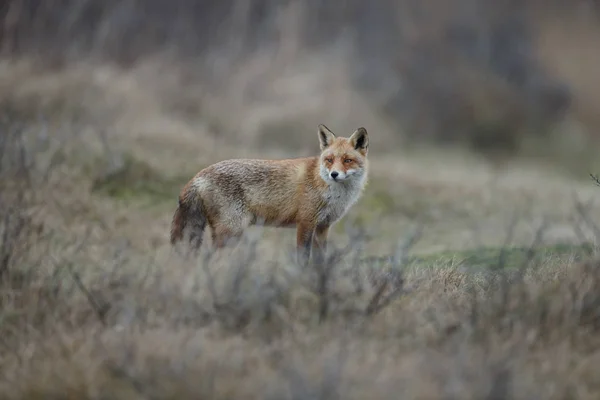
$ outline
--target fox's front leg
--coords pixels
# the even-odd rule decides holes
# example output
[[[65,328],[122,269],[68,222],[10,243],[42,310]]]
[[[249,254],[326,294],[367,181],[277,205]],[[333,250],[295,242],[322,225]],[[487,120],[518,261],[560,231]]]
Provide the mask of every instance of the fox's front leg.
[[[325,257],[327,249],[327,242],[328,238],[329,226],[316,226],[315,233],[313,237],[312,247],[313,253],[313,259],[317,265],[322,265],[325,261]]]
[[[297,227],[297,252],[298,262],[302,267],[306,266],[309,260],[310,256],[311,246],[314,233],[314,227],[312,224],[304,223],[300,223]]]

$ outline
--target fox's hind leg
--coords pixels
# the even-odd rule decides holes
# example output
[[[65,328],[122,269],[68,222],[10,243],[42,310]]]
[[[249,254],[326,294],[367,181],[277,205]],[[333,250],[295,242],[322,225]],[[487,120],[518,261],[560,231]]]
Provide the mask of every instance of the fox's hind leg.
[[[231,230],[226,227],[219,226],[212,230],[212,240],[214,249],[219,249],[224,247],[228,244],[232,244],[237,243],[241,236],[243,232],[242,230]]]
[[[213,226],[212,231],[212,237],[213,247],[216,249],[222,248],[229,244],[233,245],[239,242],[244,231],[249,224],[249,218],[237,218],[235,219],[230,219],[226,221],[220,221]]]
[[[244,210],[243,205],[236,203],[232,203],[226,208],[220,209],[218,215],[220,216],[211,224],[213,248],[216,249],[222,248],[229,244],[234,244],[239,241],[244,231],[250,224],[252,220],[251,214]]]

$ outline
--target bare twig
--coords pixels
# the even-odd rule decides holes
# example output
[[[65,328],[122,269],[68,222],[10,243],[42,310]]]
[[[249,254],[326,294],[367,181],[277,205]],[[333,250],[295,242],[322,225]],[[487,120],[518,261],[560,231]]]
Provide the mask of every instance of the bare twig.
[[[600,178],[599,178],[593,174],[591,173],[590,172],[590,176],[592,180],[596,183],[596,185],[600,186]]]
[[[393,253],[391,260],[392,266],[395,268],[401,267],[405,265],[408,259],[409,250],[415,245],[422,236],[423,229],[423,225],[419,224],[408,234],[404,240],[399,242],[396,247]]]
[[[96,314],[100,322],[105,326],[107,325],[106,316],[111,306],[107,303],[102,303],[94,297],[91,293],[83,283],[78,273],[73,270],[72,265],[67,267],[67,268],[77,286],[80,290],[86,297],[90,305]]]
[[[73,264],[68,264],[67,269],[78,288],[85,296],[88,302],[96,314],[100,322],[105,326],[107,325],[106,316],[110,308],[110,304],[97,299],[94,297],[82,281],[78,273],[73,268]],[[91,229],[88,228],[86,233],[80,241],[73,254],[78,254],[83,248],[91,234]]]
[[[379,286],[375,292],[366,308],[365,312],[368,316],[374,314],[378,307],[380,300],[383,295],[383,294],[389,283],[388,280],[383,280],[379,285]]]
[[[492,271],[499,271],[503,270],[506,264],[506,260],[507,250],[509,246],[513,239],[515,233],[519,218],[517,212],[515,212],[512,218],[508,228],[506,237],[502,247],[501,247],[499,256],[497,264],[492,266]]]
[[[577,221],[576,217],[572,216],[569,218],[573,228],[573,230],[579,241],[583,244],[587,242],[586,236],[581,227],[581,225],[579,221]]]
[[[390,258],[391,264],[391,268],[387,275],[379,282],[375,291],[365,310],[365,315],[370,316],[376,314],[392,303],[398,297],[404,292],[404,278],[401,268],[407,263],[409,251],[421,236],[423,231],[422,224],[420,224],[410,232],[403,241],[400,241]],[[391,292],[384,296],[384,293],[392,283]],[[381,273],[381,271],[377,271],[374,273]]]
[[[582,203],[576,194],[573,194],[575,204],[575,208],[585,224],[593,231],[596,241],[600,241],[600,229],[598,226],[589,215],[588,210],[589,206]]]
[[[379,312],[389,305],[404,292],[404,280],[401,274],[394,277],[387,277],[380,283],[378,288],[374,294],[365,311],[365,314],[369,316]],[[391,280],[392,286],[390,293],[384,296],[386,290],[390,283]]]
[[[536,249],[543,241],[543,237],[549,225],[547,219],[544,219],[537,230],[534,239],[529,248],[526,255],[525,259],[519,268],[519,276],[522,278],[524,275],[526,269],[530,264],[535,256]]]

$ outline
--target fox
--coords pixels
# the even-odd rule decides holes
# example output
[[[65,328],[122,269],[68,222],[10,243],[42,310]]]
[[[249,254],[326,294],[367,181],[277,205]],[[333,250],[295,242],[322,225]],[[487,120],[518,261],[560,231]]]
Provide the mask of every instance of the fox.
[[[189,229],[189,244],[193,251],[201,247],[206,226],[210,226],[213,248],[218,249],[239,238],[247,227],[260,224],[273,227],[296,227],[296,259],[302,265],[306,265],[312,256],[315,262],[322,263],[327,249],[329,229],[343,217],[362,195],[368,179],[368,159],[369,139],[367,131],[364,127],[357,128],[350,137],[339,137],[323,124],[319,124],[317,129],[321,153],[317,156],[274,160],[264,159],[230,159],[217,162],[201,170],[181,190],[171,224],[170,242],[173,246],[184,239],[184,232]]]

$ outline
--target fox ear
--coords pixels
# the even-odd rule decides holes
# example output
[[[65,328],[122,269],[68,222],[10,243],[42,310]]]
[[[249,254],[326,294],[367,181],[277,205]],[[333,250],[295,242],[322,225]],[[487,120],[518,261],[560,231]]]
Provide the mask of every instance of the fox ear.
[[[321,150],[323,150],[329,146],[333,141],[336,137],[335,134],[324,125],[320,124],[318,127],[318,134],[320,142],[320,146]]]
[[[363,152],[366,154],[368,150],[368,135],[367,131],[364,127],[360,127],[353,133],[349,140],[351,144],[355,149]]]

